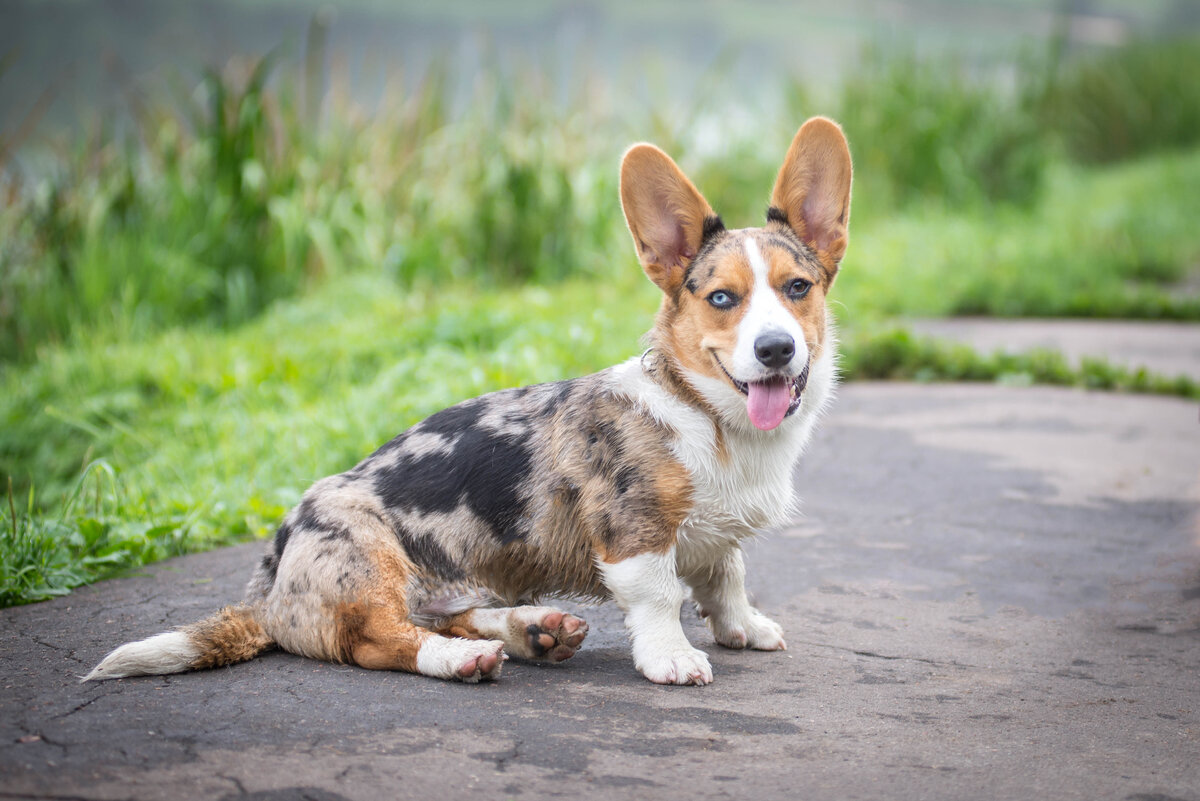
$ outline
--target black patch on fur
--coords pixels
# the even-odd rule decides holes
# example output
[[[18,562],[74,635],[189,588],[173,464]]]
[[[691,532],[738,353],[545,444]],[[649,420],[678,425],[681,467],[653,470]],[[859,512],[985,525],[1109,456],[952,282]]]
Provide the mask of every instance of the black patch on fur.
[[[783,249],[799,264],[803,266],[811,266],[810,262],[816,259],[809,257],[810,250],[791,233],[789,228],[789,236],[776,232],[767,232],[764,244],[768,246]]]
[[[684,273],[682,287],[694,296],[700,286],[692,273],[697,265],[702,263],[707,256],[722,238],[722,234],[725,234],[725,222],[721,220],[720,215],[710,215],[704,219],[704,228],[700,236],[700,249],[688,264],[688,268]]]
[[[351,537],[351,533],[348,527],[341,526],[326,526],[321,531],[321,542],[345,541],[349,541]]]
[[[273,587],[277,576],[278,562],[278,558],[272,553],[263,556],[260,565],[260,569],[268,576],[268,588]]]
[[[766,217],[767,223],[774,222],[781,223],[786,226],[790,226],[789,218],[786,212],[778,207],[771,205],[767,208]]]
[[[686,270],[682,286],[694,295],[699,290],[699,286],[708,280],[712,273],[712,266],[707,263],[709,255],[724,238],[726,230],[719,216],[711,216],[706,219],[700,247],[698,253],[689,263]]]
[[[574,508],[578,503],[580,497],[581,489],[579,485],[567,479],[560,479],[555,485],[553,491],[556,500],[569,508]]]
[[[290,538],[292,527],[290,523],[284,522],[276,532],[275,541],[275,556],[277,560],[281,558]]]
[[[306,497],[297,508],[292,523],[295,530],[319,534],[321,541],[326,542],[339,541],[348,541],[351,537],[351,533],[348,527],[323,517],[318,512],[319,506],[312,498]]]
[[[394,530],[399,541],[409,558],[418,566],[438,577],[448,581],[457,581],[465,578],[465,573],[450,557],[431,535],[416,535],[401,526],[395,526]]]
[[[618,470],[613,478],[618,494],[625,495],[635,484],[640,477],[639,472],[636,467],[626,466]]]
[[[587,441],[586,458],[594,475],[609,478],[621,463],[624,449],[620,439],[619,433],[614,424],[605,420],[595,422],[589,431]]]
[[[422,431],[435,430],[439,433],[458,435],[451,453],[433,453],[418,457],[402,457],[393,466],[379,471],[374,478],[374,488],[387,507],[422,513],[438,512],[449,513],[463,503],[477,516],[491,527],[493,535],[502,543],[509,543],[526,535],[526,501],[518,492],[531,470],[532,454],[530,448],[518,437],[496,434],[474,425],[483,411],[480,407],[447,417],[445,411],[433,416],[419,427]],[[467,427],[450,429],[448,424],[455,419],[472,421]],[[459,406],[446,411],[461,410]],[[426,426],[432,421],[436,428]]]
[[[600,526],[600,536],[603,543],[606,548],[612,548],[621,538],[625,530],[620,524],[621,521],[616,520],[610,515],[606,514]]]
[[[288,522],[284,522],[277,530],[274,540],[274,551],[262,557],[261,567],[269,579],[268,585],[273,586],[276,580],[279,562],[288,543],[292,532],[292,525]]]
[[[724,223],[719,215],[710,215],[705,218],[702,231],[701,248],[710,240],[726,230]]]
[[[435,433],[450,437],[466,429],[473,427],[486,411],[487,403],[478,398],[463,402],[434,414],[410,430],[428,433]]]
[[[538,416],[551,416],[561,408],[565,403],[571,392],[574,381],[569,379],[551,383],[546,386],[553,387],[553,391],[538,410]]]
[[[293,519],[294,526],[299,529],[304,529],[313,530],[322,528],[323,526],[317,515],[316,505],[311,497],[305,497],[296,509],[296,513]]]
[[[466,497],[468,508],[491,526],[493,534],[502,543],[508,543],[521,538],[527,533],[525,520],[527,504],[518,491],[531,470],[532,455],[530,449],[515,438],[472,432],[475,436],[465,435],[462,440],[479,439],[468,452],[473,455],[475,463],[471,465]],[[455,452],[456,456],[464,450],[462,446],[468,443],[461,441]]]

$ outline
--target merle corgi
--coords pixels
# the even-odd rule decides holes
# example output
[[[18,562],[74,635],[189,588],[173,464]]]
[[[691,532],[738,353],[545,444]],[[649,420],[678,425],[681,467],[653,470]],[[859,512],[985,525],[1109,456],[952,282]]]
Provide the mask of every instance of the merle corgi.
[[[709,658],[687,640],[679,619],[686,586],[720,646],[775,651],[786,647],[781,627],[748,603],[741,541],[790,518],[793,496],[792,470],[835,386],[835,342],[826,302],[847,244],[852,162],[843,132],[829,119],[813,118],[798,129],[777,176],[763,228],[729,230],[671,158],[651,144],[636,144],[624,154],[620,174],[620,199],[641,267],[663,296],[644,354],[590,376],[491,393],[440,411],[396,437],[349,471],[316,482],[284,520],[249,584],[244,600],[197,623],[116,648],[84,680],[171,673],[237,663],[273,647],[314,658],[465,682],[497,678],[507,657],[558,662],[574,656],[589,628],[581,618],[541,604],[550,597],[614,600],[624,612],[636,668],[653,683],[703,685],[713,680]]]

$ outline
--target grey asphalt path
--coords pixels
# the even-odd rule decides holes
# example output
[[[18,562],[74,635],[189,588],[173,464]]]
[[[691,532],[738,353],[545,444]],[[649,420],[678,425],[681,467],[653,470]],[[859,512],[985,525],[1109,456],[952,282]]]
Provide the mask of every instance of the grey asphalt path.
[[[1158,321],[1043,319],[947,318],[909,321],[907,325],[917,334],[969,345],[983,353],[1003,352],[1020,353],[1038,349],[1046,349],[1060,352],[1076,367],[1084,357],[1097,358],[1134,370],[1141,368],[1168,377],[1186,376],[1200,382],[1200,324]]]
[[[846,386],[796,477],[806,501],[802,519],[750,546],[750,588],[760,606],[785,626],[788,652],[740,653],[716,647],[693,612],[685,614],[687,632],[712,656],[717,681],[704,689],[653,687],[634,672],[618,612],[610,606],[583,609],[593,633],[575,660],[551,668],[509,662],[499,683],[471,686],[324,664],[279,653],[217,671],[82,685],[76,679],[115,644],[188,622],[238,597],[261,543],[175,560],[136,577],[106,582],[52,602],[0,612],[0,798],[149,799],[396,799],[581,797],[607,799],[1124,799],[1128,801],[1200,800],[1200,426],[1196,404],[1170,398],[992,386],[879,384]]]

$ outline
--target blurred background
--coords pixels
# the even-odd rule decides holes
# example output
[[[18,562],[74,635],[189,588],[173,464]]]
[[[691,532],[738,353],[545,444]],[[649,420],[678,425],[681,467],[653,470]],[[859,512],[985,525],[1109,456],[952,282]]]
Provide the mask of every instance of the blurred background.
[[[0,9],[0,467],[8,489],[0,535],[0,604],[27,602],[173,554],[267,534],[313,479],[347,468],[403,428],[444,406],[493,389],[593,372],[634,354],[657,305],[656,290],[641,276],[621,216],[616,185],[618,158],[631,141],[652,140],[673,155],[731,227],[761,224],[774,174],[799,123],[815,113],[838,118],[849,137],[856,167],[850,248],[833,294],[846,377],[1036,382],[1200,396],[1196,379],[1100,359],[1069,360],[1053,349],[992,353],[915,335],[924,320],[960,316],[1200,321],[1200,0],[890,0],[706,2],[275,2],[271,0],[5,0]]]

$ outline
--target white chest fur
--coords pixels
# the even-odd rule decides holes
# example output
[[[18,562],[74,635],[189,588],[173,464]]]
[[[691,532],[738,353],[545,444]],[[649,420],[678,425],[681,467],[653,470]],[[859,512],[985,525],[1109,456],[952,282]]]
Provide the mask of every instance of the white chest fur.
[[[724,448],[718,445],[716,428],[709,416],[686,403],[645,374],[639,359],[631,359],[612,370],[618,390],[639,401],[649,414],[678,433],[672,449],[689,472],[693,486],[693,508],[680,528],[676,554],[681,574],[708,563],[742,539],[788,521],[796,511],[792,472],[817,420],[831,398],[836,383],[832,347],[813,364],[801,408],[774,431],[758,431],[748,421],[743,400],[726,387],[705,385],[705,378],[688,376],[724,420]]]

